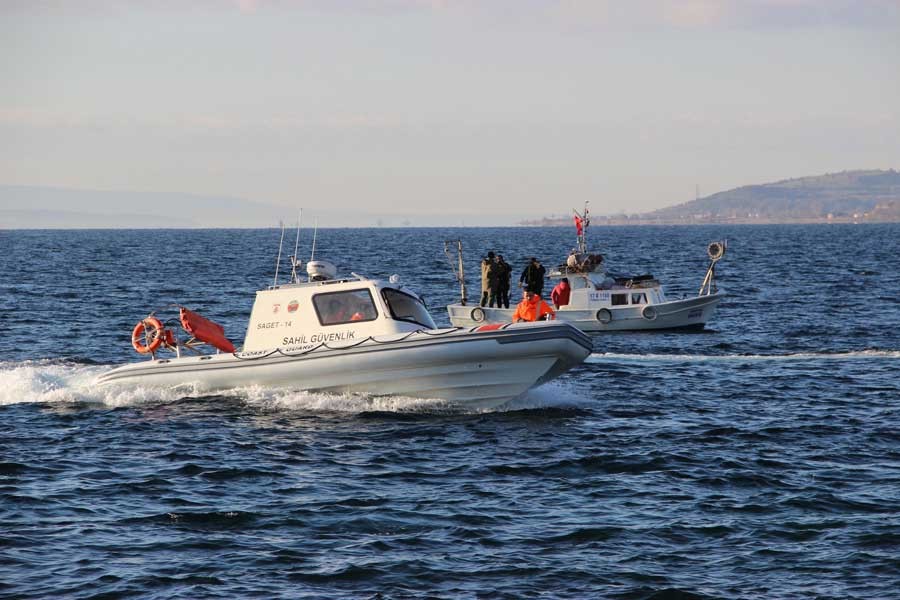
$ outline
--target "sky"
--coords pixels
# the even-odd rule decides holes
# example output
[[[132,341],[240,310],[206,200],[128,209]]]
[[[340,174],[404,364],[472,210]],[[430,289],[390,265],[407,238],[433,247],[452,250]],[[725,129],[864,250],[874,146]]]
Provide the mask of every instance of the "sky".
[[[743,185],[852,169],[900,168],[900,0],[571,0],[555,2],[532,0],[191,0],[2,0],[0,10],[0,185],[223,196],[331,215],[349,212],[386,214],[420,223],[456,214],[468,224],[511,224],[528,217],[568,213],[588,200],[594,214],[642,213]]]

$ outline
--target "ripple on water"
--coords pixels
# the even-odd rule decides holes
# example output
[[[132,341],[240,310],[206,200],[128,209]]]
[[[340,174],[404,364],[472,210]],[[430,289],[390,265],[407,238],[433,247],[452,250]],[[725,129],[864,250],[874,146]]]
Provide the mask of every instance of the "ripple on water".
[[[711,227],[594,228],[597,243],[617,270],[654,273],[680,293],[694,293],[706,266],[704,249],[711,237],[729,237],[729,253],[719,266],[725,298],[706,332],[596,335],[593,355],[573,372],[495,411],[460,411],[436,401],[247,388],[212,396],[199,391],[96,388],[94,378],[112,365],[132,361],[128,337],[135,320],[153,308],[152,291],[222,322],[230,338],[240,342],[254,287],[271,284],[273,252],[208,252],[209,248],[277,248],[279,230],[155,231],[151,245],[144,231],[6,232],[31,259],[17,264],[1,251],[0,378],[0,594],[12,598],[539,598],[667,600],[726,598],[899,598],[900,425],[897,336],[900,254],[893,252],[898,226],[766,227]],[[400,273],[405,284],[426,294],[440,325],[448,324],[441,306],[456,299],[457,291],[444,276],[443,239],[464,238],[470,268],[486,249],[502,250],[516,267],[531,255],[551,259],[570,244],[571,230],[549,228],[465,229],[331,230],[319,234],[318,253],[336,259],[340,272]],[[82,265],[80,286],[59,286],[58,278],[36,278],[64,248],[70,264]],[[840,300],[861,287],[878,302],[877,320]],[[48,300],[56,323],[72,323],[73,328],[45,327]],[[158,280],[171,282],[156,291],[144,283]],[[129,278],[122,280],[119,264],[129,264]]]

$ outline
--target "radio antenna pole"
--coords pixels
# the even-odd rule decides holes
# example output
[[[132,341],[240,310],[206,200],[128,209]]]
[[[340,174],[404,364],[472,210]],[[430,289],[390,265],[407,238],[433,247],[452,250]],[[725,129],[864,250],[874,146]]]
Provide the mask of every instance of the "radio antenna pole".
[[[311,256],[310,261],[314,260],[315,249],[316,245],[317,233],[317,216],[314,222],[314,236],[312,246]]]
[[[283,221],[280,221],[281,231],[281,236],[279,244],[279,249],[277,258],[276,263],[275,274],[274,278],[273,287],[277,286],[279,268],[282,250],[283,241],[284,237],[285,230]]]
[[[295,242],[295,249],[291,259],[292,270],[291,283],[299,283],[299,279],[297,273],[297,268],[301,263],[298,258],[298,251],[300,234],[302,219],[302,207],[299,211],[298,217],[297,230]]]

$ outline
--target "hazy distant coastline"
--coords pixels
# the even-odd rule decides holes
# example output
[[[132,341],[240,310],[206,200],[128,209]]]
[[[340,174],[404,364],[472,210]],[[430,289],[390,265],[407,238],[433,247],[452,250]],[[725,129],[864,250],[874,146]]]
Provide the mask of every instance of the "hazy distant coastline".
[[[858,170],[745,186],[699,198],[692,201],[646,213],[607,215],[592,215],[592,225],[603,225],[742,224],[900,222],[900,172],[893,170]],[[572,224],[572,216],[567,215],[522,221],[520,225],[535,226],[567,226]]]
[[[291,227],[296,224],[300,207],[286,207],[231,197],[205,196],[181,193],[86,190],[32,186],[0,185],[0,229],[135,229],[148,228],[249,229],[277,227],[280,221]],[[316,222],[322,227],[421,227],[512,226],[523,215],[503,213],[499,208],[483,215],[437,214],[394,214],[376,211],[341,210],[337,205],[325,209],[308,209],[303,211],[303,227],[312,227]]]
[[[900,222],[900,172],[893,170],[850,171],[740,187],[646,213],[602,215],[597,208],[603,198],[595,199],[591,223],[601,225],[753,224]],[[38,187],[0,185],[0,229],[165,228],[265,228],[277,226],[278,222],[295,223],[296,215],[293,209],[235,198],[198,196],[187,194],[78,190]],[[480,215],[437,214],[405,216],[333,210],[310,210],[304,220],[308,228],[316,218],[322,227],[376,227],[555,226],[572,226],[571,215],[566,214],[521,220],[521,215],[495,213]],[[578,205],[582,199],[564,199],[566,204]]]

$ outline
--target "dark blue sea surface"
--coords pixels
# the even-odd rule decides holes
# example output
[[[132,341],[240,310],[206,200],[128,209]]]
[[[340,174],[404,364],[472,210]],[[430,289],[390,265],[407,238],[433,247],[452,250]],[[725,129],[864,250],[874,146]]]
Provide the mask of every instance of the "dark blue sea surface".
[[[728,251],[718,270],[719,287],[728,295],[705,331],[697,333],[620,333],[594,336],[594,353],[582,366],[496,411],[467,414],[427,400],[324,395],[294,390],[245,389],[224,395],[196,397],[137,389],[112,392],[94,387],[92,379],[111,366],[142,359],[130,348],[130,329],[151,310],[181,303],[224,325],[230,338],[240,344],[256,289],[272,284],[280,230],[0,231],[0,596],[7,598],[614,598],[618,599],[753,598],[900,598],[900,225],[812,226],[592,227],[591,240],[615,271],[652,272],[675,294],[696,294],[706,269],[706,243],[727,237]],[[445,307],[459,291],[442,250],[442,240],[461,238],[467,250],[470,296],[478,295],[477,259],[489,249],[502,252],[517,269],[531,255],[555,264],[575,242],[570,228],[319,230],[316,257],[334,260],[340,272],[385,277],[395,273],[424,294],[439,325],[448,325]],[[312,233],[304,229],[300,254],[307,257]],[[284,255],[293,249],[293,232],[287,232]]]

